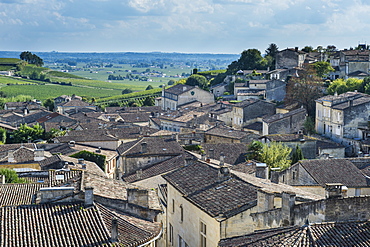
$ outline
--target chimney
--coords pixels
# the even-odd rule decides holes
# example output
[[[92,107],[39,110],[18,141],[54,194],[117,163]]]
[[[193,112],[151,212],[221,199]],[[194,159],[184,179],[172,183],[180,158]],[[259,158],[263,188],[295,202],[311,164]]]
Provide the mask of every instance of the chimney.
[[[256,177],[266,179],[268,178],[268,168],[266,163],[256,163]]]
[[[84,159],[82,158],[78,158],[78,164],[83,164],[84,163]]]
[[[274,208],[274,197],[275,197],[274,193],[270,193],[263,190],[264,189],[259,189],[257,192],[257,212],[264,212],[270,210]]]
[[[201,160],[206,161],[206,154],[203,152],[201,155]]]
[[[222,152],[220,155],[220,160],[219,165],[220,167],[224,166],[224,162],[225,156]]]
[[[288,226],[293,224],[294,209],[296,194],[292,192],[282,192],[282,206],[281,210],[282,214],[283,226]]]
[[[85,207],[88,207],[93,206],[94,195],[93,194],[93,187],[85,187]]]
[[[127,189],[127,197],[128,203],[139,205],[139,206],[147,208],[149,207],[149,195],[148,190],[139,189],[135,188],[131,188],[133,189]]]
[[[272,183],[274,183],[278,184],[279,182],[279,176],[280,168],[278,167],[274,168],[271,168],[270,171],[270,179]]]
[[[143,131],[141,125],[139,128],[139,135],[143,135]]]
[[[141,179],[142,177],[142,169],[140,169],[136,171],[136,173],[137,179]]]
[[[349,99],[348,104],[349,107],[352,107],[353,105],[353,99]]]
[[[179,134],[177,133],[176,132],[175,137],[176,142],[179,142]]]
[[[13,150],[9,150],[8,153],[8,162],[10,163],[14,163],[15,162]]]
[[[187,89],[187,87],[185,86],[183,86],[183,91],[186,91]]]
[[[295,52],[298,52],[299,48],[300,47],[295,47]]]
[[[146,153],[147,151],[147,144],[148,143],[145,142],[141,143],[141,151],[142,153]]]
[[[75,145],[75,141],[69,141],[69,145],[70,147],[74,147]]]
[[[326,197],[327,199],[338,198],[343,198],[342,190],[343,184],[339,183],[326,183],[325,186]]]
[[[68,170],[69,170],[69,163],[67,162],[65,162],[65,166],[64,164],[63,169]]]
[[[112,217],[112,222],[111,237],[111,241],[113,242],[117,242],[118,240],[118,219],[114,217],[113,219]]]
[[[86,170],[86,164],[84,163],[81,165],[83,170]]]
[[[214,159],[214,149],[209,149],[208,156],[210,159]]]

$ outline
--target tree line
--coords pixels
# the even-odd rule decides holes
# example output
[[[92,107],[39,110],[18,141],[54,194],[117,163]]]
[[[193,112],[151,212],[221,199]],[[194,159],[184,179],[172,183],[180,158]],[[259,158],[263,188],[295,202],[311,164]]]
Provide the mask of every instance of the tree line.
[[[20,59],[25,61],[29,63],[29,64],[33,64],[40,67],[44,65],[43,59],[42,59],[38,56],[36,54],[32,54],[32,53],[28,51],[25,51],[20,54]]]

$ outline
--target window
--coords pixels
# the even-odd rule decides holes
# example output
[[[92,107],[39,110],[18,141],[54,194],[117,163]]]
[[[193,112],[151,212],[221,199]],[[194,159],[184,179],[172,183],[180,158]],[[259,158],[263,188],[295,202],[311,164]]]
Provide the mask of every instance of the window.
[[[173,244],[173,239],[174,241],[173,236],[173,227],[170,223],[169,226],[169,241],[172,246]]]
[[[175,211],[175,202],[173,198],[172,200],[172,213],[176,212]]]
[[[202,222],[200,222],[200,246],[202,247],[206,247],[206,224]]]
[[[188,247],[188,245],[179,234],[178,236],[179,242],[178,243],[178,247]]]
[[[183,207],[184,206],[180,205],[180,221],[183,222]]]

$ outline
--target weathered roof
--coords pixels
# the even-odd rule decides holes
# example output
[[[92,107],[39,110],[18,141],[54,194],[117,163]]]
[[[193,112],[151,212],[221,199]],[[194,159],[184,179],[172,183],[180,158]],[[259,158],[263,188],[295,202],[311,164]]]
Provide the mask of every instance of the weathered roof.
[[[95,106],[81,100],[75,99],[73,99],[64,103],[59,104],[58,106],[67,107],[85,107],[89,106],[90,107]]]
[[[217,127],[217,126],[205,132],[205,134],[213,135],[230,138],[235,139],[242,139],[251,135],[256,135],[251,132],[237,130],[225,127]]]
[[[209,150],[213,150],[213,155],[212,159],[217,159],[218,161],[221,155],[221,154],[225,155],[224,161],[228,164],[233,165],[244,162],[246,158],[247,150],[247,145],[244,143],[217,143],[215,144],[205,143],[201,145],[207,156],[211,155],[211,151]]]
[[[299,162],[302,166],[312,177],[318,184],[323,186],[327,183],[341,183],[348,187],[366,187],[367,183],[366,179],[361,172],[353,163],[346,159],[317,159],[313,160],[303,160]]]
[[[177,95],[178,95],[191,90],[195,88],[196,87],[182,84],[178,84],[176,85],[175,85],[169,88],[165,89],[165,92],[170,93]]]
[[[26,183],[22,184],[0,184],[0,206],[24,205],[32,204],[34,200],[34,195],[41,189],[39,188],[48,187],[48,184],[44,183]]]
[[[309,136],[304,135],[303,134],[303,139],[301,139],[302,136],[299,134],[269,134],[271,135],[266,135],[259,138],[259,139],[266,138],[270,140],[270,141],[281,142],[291,142],[308,141],[316,141],[316,139]]]
[[[293,110],[287,113],[282,114],[284,113],[275,114],[271,116],[264,118],[263,117],[263,121],[267,123],[271,123],[282,119],[290,117],[297,114],[306,114],[306,110],[303,108],[299,108],[294,110]]]
[[[178,155],[184,152],[181,146],[173,139],[166,138],[154,136],[152,137],[143,137],[139,140],[127,143],[123,143],[117,148],[117,152],[121,155],[135,155],[133,156],[140,155]],[[144,154],[142,151],[142,147],[143,143],[146,143],[146,151]]]
[[[116,246],[120,245],[131,246],[136,246],[152,239],[160,233],[160,224],[154,223],[123,215],[108,209],[100,205],[84,208],[82,204],[44,204],[40,205],[33,205],[13,207],[3,207],[0,209],[1,223],[1,231],[0,246],[11,246],[15,244],[18,246]],[[113,218],[117,218],[118,222],[118,243],[111,243],[111,226],[109,223]]]
[[[176,170],[163,176],[168,183],[169,183],[182,193],[183,193],[185,198],[213,217],[219,216],[228,218],[256,205],[257,193],[257,187],[241,180],[238,177],[231,175],[228,179],[219,181],[218,176],[218,169],[212,167],[202,162],[197,161],[192,164]]]
[[[295,226],[272,229],[258,231],[244,236],[230,238],[221,240],[218,246],[223,247],[237,247],[254,246],[258,247],[267,246],[275,246],[279,247],[292,246],[308,247],[315,246],[319,247],[336,246],[370,246],[370,221],[364,221],[362,222],[328,222],[306,225],[301,227]]]
[[[186,165],[185,158],[185,154],[181,154],[183,155],[176,156],[168,159],[154,164],[149,167],[142,169],[142,171],[139,175],[136,173],[126,176],[125,175],[122,177],[123,181],[131,183],[142,180],[162,174],[164,174],[184,166]]]

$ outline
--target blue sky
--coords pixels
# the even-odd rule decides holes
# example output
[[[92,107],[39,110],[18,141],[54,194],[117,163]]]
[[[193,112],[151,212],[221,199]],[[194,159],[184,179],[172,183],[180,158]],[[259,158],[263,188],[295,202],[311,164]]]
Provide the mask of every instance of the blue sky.
[[[334,45],[340,49],[358,46],[358,42],[370,44],[370,0],[175,0],[0,0],[0,50],[19,51],[28,50],[34,52],[38,51],[93,52],[148,52],[152,51],[198,53],[240,53],[245,49],[256,48],[263,52],[270,43],[276,43],[281,50],[287,47],[321,46]]]

